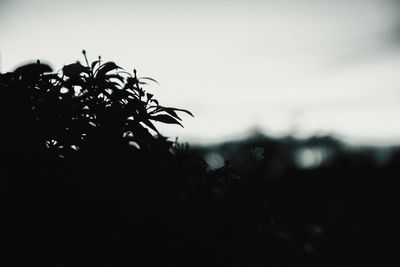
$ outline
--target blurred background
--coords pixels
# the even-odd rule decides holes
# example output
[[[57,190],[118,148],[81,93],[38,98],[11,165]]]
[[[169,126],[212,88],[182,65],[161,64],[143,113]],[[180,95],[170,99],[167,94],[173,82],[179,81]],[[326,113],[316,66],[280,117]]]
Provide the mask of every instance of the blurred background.
[[[172,137],[179,136],[180,140],[200,144],[209,144],[242,137],[255,131],[274,137],[291,136],[303,138],[315,135],[332,135],[352,144],[391,145],[400,143],[400,124],[396,122],[400,114],[400,85],[398,71],[400,67],[400,4],[394,0],[348,0],[344,1],[314,0],[281,0],[185,1],[181,0],[165,1],[157,0],[139,1],[117,0],[111,1],[55,0],[0,0],[0,72],[7,72],[28,61],[39,59],[50,64],[56,70],[77,60],[84,62],[81,50],[86,49],[90,60],[96,60],[100,54],[104,60],[112,60],[128,71],[136,68],[141,76],[149,76],[159,81],[160,85],[152,85],[148,90],[153,91],[162,103],[191,110],[196,118],[184,117],[185,129],[160,125],[162,134]]]

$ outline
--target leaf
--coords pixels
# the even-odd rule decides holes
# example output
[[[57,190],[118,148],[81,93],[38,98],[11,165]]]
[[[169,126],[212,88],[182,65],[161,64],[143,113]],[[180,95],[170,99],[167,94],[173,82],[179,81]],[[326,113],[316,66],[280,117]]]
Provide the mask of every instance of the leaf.
[[[132,140],[128,142],[129,145],[135,147],[136,149],[140,149],[140,145],[135,141]]]
[[[156,113],[164,111],[170,114],[171,115],[173,114],[171,114],[172,112],[171,111],[175,112],[176,111],[184,112],[185,113],[193,117],[195,116],[189,111],[184,109],[182,109],[169,107],[159,106],[156,110],[152,112],[153,114]]]
[[[71,78],[77,78],[82,73],[88,73],[88,67],[84,67],[78,60],[76,63],[68,64],[70,65],[65,65],[62,69],[64,75]]]
[[[155,139],[154,138],[150,133],[147,128],[146,128],[142,125],[136,121],[128,121],[127,124],[127,129],[131,131],[137,138],[135,141],[139,141],[150,142]],[[140,142],[139,145],[141,145]]]
[[[186,113],[191,116],[194,117],[194,115],[189,111],[184,109],[172,108],[170,108],[176,111],[178,111]]]
[[[119,83],[111,81],[107,81],[102,84],[102,85],[106,86],[104,87],[108,89],[116,90],[120,89],[121,85]]]
[[[108,74],[110,75],[105,75],[105,78],[109,80],[111,79],[115,79],[122,83],[124,82],[124,78],[121,76],[117,74]]]
[[[158,81],[155,80],[155,79],[148,77],[141,77],[140,76],[139,81],[142,80],[149,80],[154,82],[158,84],[159,84]]]
[[[113,90],[113,94],[115,95],[121,100],[126,99],[124,100],[128,101],[128,99],[131,93],[129,91],[117,89],[115,90]]]
[[[114,70],[121,69],[120,67],[113,62],[106,62],[98,68],[95,75],[96,75],[96,78],[103,77],[104,77],[107,72]]]
[[[93,62],[92,62],[91,67],[92,71],[94,69],[96,65],[101,61],[97,60]]]
[[[159,134],[159,132],[152,122],[150,120],[146,119],[141,121],[147,126],[153,130],[157,133]]]
[[[163,109],[163,111],[169,114],[175,118],[179,120],[181,120],[181,119],[176,113],[174,110],[175,109],[170,108],[167,108]]]
[[[132,77],[131,73],[128,72],[123,70],[121,70],[117,72],[118,75],[122,73],[128,75],[130,77]]]
[[[150,120],[152,120],[157,121],[169,124],[177,124],[183,127],[183,125],[177,120],[171,116],[163,114],[158,115],[152,116],[151,115]]]

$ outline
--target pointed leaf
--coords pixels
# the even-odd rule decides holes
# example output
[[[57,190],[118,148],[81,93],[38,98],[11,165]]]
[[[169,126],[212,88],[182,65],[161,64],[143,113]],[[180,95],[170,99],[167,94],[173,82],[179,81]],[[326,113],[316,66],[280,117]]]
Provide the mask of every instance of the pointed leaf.
[[[117,74],[108,74],[110,75],[105,75],[105,78],[108,79],[115,79],[122,83],[124,82],[124,78],[121,76]]]
[[[130,77],[132,77],[131,73],[128,72],[123,70],[119,70],[121,71],[117,71],[117,74],[121,74],[122,73],[128,75]]]
[[[104,82],[103,85],[106,87],[104,88],[110,89],[117,90],[122,86],[119,83],[111,81],[106,81],[108,82]]]
[[[147,126],[153,130],[157,133],[159,134],[159,132],[152,122],[150,120],[146,119],[141,121]]]
[[[139,81],[142,80],[149,80],[158,84],[159,84],[158,81],[155,80],[155,79],[148,77],[141,77],[140,76]]]
[[[101,77],[103,77],[107,72],[118,69],[122,69],[113,62],[107,62],[100,66],[96,72],[96,78]]]
[[[153,120],[169,124],[177,124],[183,127],[183,125],[177,120],[171,116],[163,114],[161,114],[159,115],[151,116],[150,119]]]
[[[193,117],[195,116],[189,111],[184,109],[172,108],[173,110],[183,112]]]
[[[153,112],[154,113],[160,112],[164,111],[169,113],[168,111],[172,110],[173,112],[178,111],[183,112],[193,117],[195,116],[189,111],[184,109],[183,109],[168,107],[159,106],[158,109]]]
[[[175,118],[179,120],[181,120],[181,119],[174,110],[175,109],[169,108],[167,108],[162,111],[164,111]]]

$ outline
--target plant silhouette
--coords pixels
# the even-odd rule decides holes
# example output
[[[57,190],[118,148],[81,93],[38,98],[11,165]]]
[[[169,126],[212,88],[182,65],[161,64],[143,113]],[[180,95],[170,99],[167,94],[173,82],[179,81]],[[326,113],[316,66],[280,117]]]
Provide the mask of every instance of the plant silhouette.
[[[101,58],[89,64],[84,50],[85,66],[78,62],[67,65],[56,72],[40,61],[19,67],[13,72],[0,74],[0,89],[5,100],[1,108],[2,120],[5,127],[1,134],[3,152],[6,156],[4,167],[6,188],[3,195],[6,206],[6,223],[9,230],[4,239],[12,247],[18,247],[21,242],[33,248],[38,240],[44,241],[44,249],[62,259],[70,252],[70,260],[83,255],[90,258],[87,246],[93,253],[91,259],[101,250],[105,254],[97,258],[105,261],[104,255],[120,254],[134,262],[139,258],[163,255],[176,265],[186,265],[185,261],[193,257],[193,262],[204,263],[215,258],[213,247],[210,251],[209,244],[221,234],[226,243],[237,225],[248,224],[250,209],[244,208],[251,202],[235,185],[239,180],[229,165],[217,170],[210,170],[203,159],[191,153],[186,146],[161,135],[154,122],[182,126],[180,114],[194,115],[187,110],[162,105],[154,96],[142,89],[148,82],[155,83],[154,79],[146,77],[139,78],[135,69],[131,75],[113,62],[102,62]],[[201,261],[196,250],[203,250],[210,254]]]
[[[106,62],[102,63],[100,58],[89,65],[85,51],[83,51],[87,67],[78,62],[64,66],[58,73],[51,73],[50,67],[40,62],[19,67],[15,72],[2,75],[2,91],[13,94],[6,99],[15,99],[19,103],[8,103],[14,106],[5,107],[7,110],[14,109],[16,116],[15,121],[22,127],[16,127],[13,135],[23,135],[26,143],[34,144],[40,148],[44,146],[56,153],[61,157],[65,157],[78,150],[94,144],[107,143],[111,141],[114,145],[129,143],[142,150],[159,148],[161,140],[165,141],[153,123],[155,121],[165,123],[181,125],[178,113],[182,112],[193,116],[189,111],[160,105],[153,95],[145,92],[142,87],[148,81],[156,81],[150,78],[138,78],[135,69],[132,75],[122,69],[113,62]]]
[[[85,65],[77,62],[65,66],[57,72],[39,61],[22,66],[9,73],[0,73],[0,86],[2,101],[0,106],[2,166],[0,176],[0,204],[2,228],[0,235],[4,255],[19,265],[46,261],[55,266],[123,266],[127,265],[150,266],[306,266],[362,266],[373,261],[380,265],[398,251],[388,245],[398,227],[393,223],[398,200],[396,191],[400,153],[397,147],[387,165],[377,164],[371,152],[360,151],[352,153],[343,143],[329,137],[300,141],[293,138],[273,139],[258,135],[245,141],[222,144],[213,148],[192,148],[164,136],[157,130],[157,122],[182,126],[181,115],[193,116],[190,111],[163,105],[151,94],[144,90],[148,83],[157,83],[153,78],[139,77],[135,69],[131,75],[113,62],[103,62],[100,57],[90,64],[83,50]],[[302,168],[295,156],[305,148],[323,149],[331,152],[329,160],[312,169]],[[228,159],[221,168],[211,169],[204,159],[211,152]]]

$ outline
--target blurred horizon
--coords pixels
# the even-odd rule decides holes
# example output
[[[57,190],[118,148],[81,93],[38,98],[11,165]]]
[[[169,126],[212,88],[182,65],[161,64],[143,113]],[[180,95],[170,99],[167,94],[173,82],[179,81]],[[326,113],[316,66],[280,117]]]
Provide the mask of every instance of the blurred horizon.
[[[192,110],[196,118],[185,116],[183,120],[184,129],[169,125],[160,125],[161,133],[172,138],[178,136],[179,140],[197,143],[214,143],[244,137],[254,131],[275,137],[290,135],[301,138],[316,135],[331,135],[354,144],[393,145],[400,144],[400,123],[395,122],[400,115],[400,83],[397,72],[400,68],[400,4],[394,0],[357,0],[341,1],[315,0],[283,1],[155,1],[100,1],[0,0],[0,72],[11,71],[21,64],[38,59],[51,65],[56,71],[64,65],[77,61],[85,62],[80,51],[85,48],[91,61],[101,55],[104,60],[111,60],[129,71],[136,67],[140,76],[149,76],[159,81],[160,85],[153,84],[148,90],[154,93],[163,104]]]

